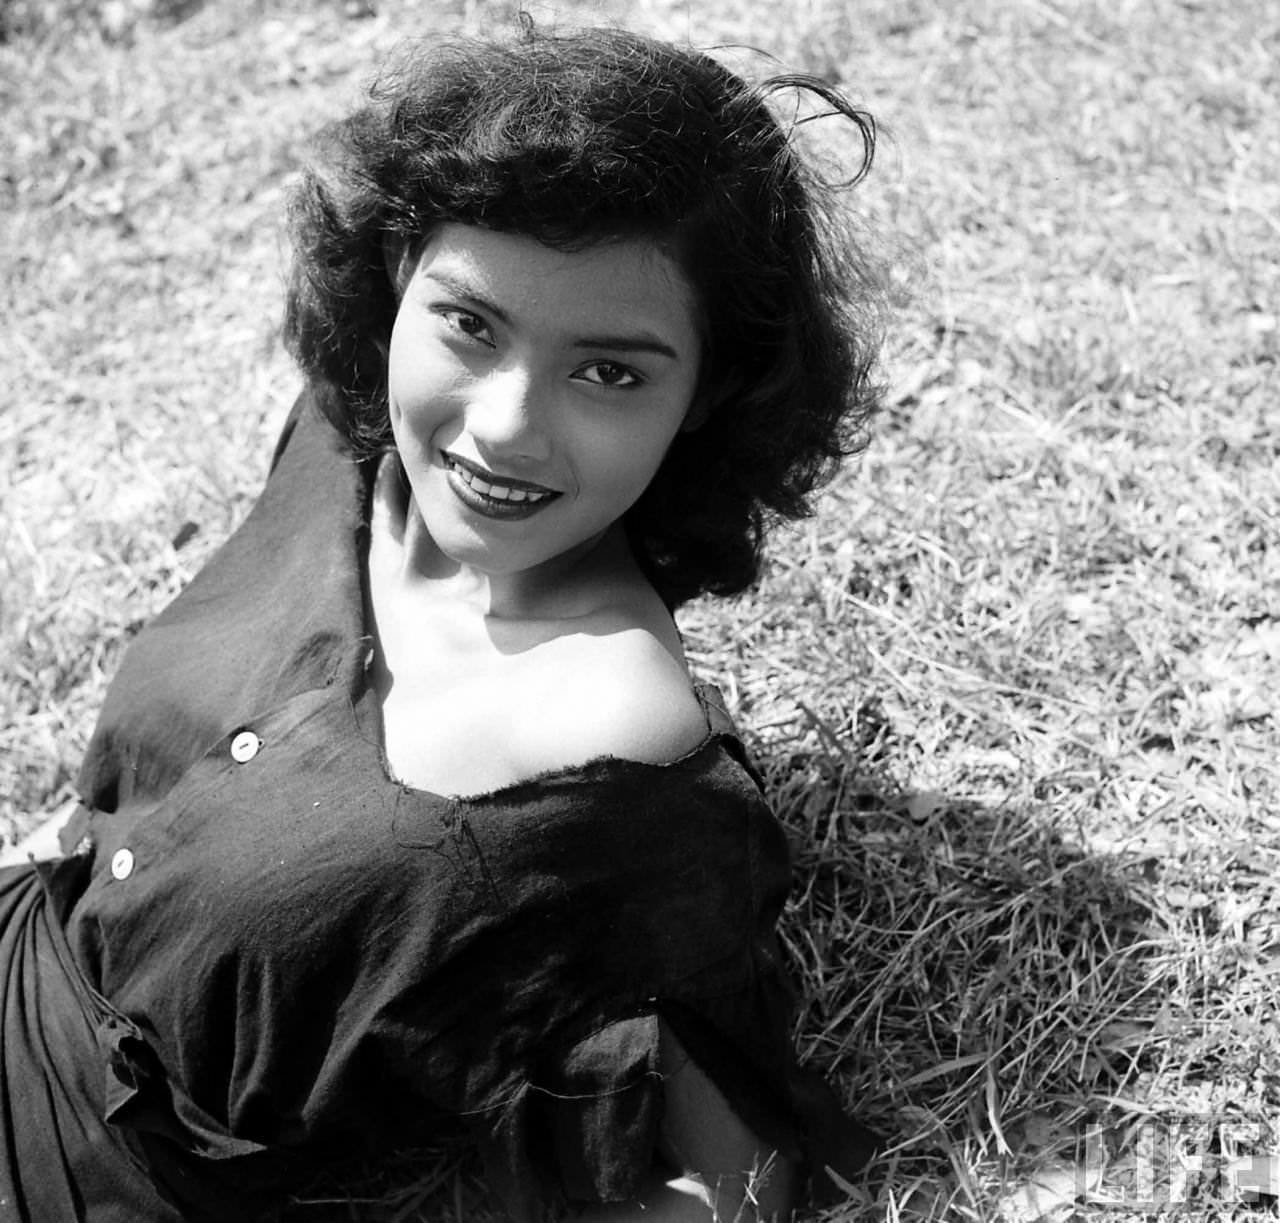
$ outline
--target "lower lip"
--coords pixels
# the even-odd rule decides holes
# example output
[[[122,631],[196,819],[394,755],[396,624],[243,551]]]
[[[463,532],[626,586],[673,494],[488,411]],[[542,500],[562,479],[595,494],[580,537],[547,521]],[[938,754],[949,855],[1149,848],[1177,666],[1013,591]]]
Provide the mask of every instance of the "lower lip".
[[[554,494],[536,501],[525,501],[515,502],[488,497],[469,486],[455,468],[447,468],[447,476],[450,487],[462,503],[470,510],[489,519],[511,521],[527,519],[548,507],[558,498],[559,494]]]

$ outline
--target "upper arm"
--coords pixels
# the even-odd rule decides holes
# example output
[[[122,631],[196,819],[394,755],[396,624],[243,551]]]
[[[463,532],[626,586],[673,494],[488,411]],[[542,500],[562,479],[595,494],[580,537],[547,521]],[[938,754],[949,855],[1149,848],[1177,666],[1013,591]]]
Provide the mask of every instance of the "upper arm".
[[[661,1026],[661,1066],[664,1077],[664,1115],[661,1133],[661,1153],[667,1164],[679,1172],[675,1177],[655,1171],[634,1201],[590,1207],[581,1214],[582,1223],[714,1223],[718,1220],[751,1223],[789,1219],[793,1200],[793,1169],[787,1161],[770,1152],[738,1118],[720,1092],[689,1057],[666,1025]]]
[[[787,1159],[764,1144],[734,1112],[722,1093],[692,1060],[666,1024],[661,1025],[661,1066],[664,1082],[664,1115],[661,1133],[662,1155],[685,1175],[696,1179],[718,1197],[717,1208],[722,1217],[733,1218],[744,1198],[753,1204],[757,1215],[743,1214],[747,1218],[785,1217],[792,1206],[794,1170]]]

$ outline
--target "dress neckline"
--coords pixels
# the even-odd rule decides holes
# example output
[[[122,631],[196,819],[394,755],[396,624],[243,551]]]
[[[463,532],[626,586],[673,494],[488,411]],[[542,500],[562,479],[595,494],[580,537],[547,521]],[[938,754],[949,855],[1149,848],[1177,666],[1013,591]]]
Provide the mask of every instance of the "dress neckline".
[[[454,808],[494,806],[533,787],[551,783],[596,778],[607,772],[632,771],[653,775],[683,766],[716,746],[726,738],[737,740],[737,732],[719,688],[708,681],[691,681],[691,688],[706,721],[707,729],[702,739],[688,751],[670,761],[652,762],[605,754],[590,757],[580,762],[551,769],[471,794],[444,794],[404,781],[396,775],[386,754],[382,708],[374,685],[366,681],[350,702],[350,709],[356,732],[354,738],[365,745],[375,758],[378,770],[388,785],[426,800]],[[371,651],[366,651],[366,658],[371,658]]]

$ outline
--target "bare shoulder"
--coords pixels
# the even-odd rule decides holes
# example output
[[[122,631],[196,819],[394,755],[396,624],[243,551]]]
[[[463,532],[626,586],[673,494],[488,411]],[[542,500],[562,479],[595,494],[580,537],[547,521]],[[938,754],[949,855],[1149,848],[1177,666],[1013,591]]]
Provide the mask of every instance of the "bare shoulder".
[[[606,756],[658,764],[676,760],[694,750],[708,736],[707,722],[684,664],[652,630],[633,624],[605,624],[595,624],[590,632],[572,634],[558,640],[544,658],[542,691],[547,717],[539,719],[541,747],[534,747],[534,755],[551,754],[584,760]]]
[[[599,665],[591,668],[595,682],[588,681],[597,709],[599,733],[613,742],[610,754],[657,763],[673,760],[693,750],[707,737],[707,721],[683,662],[675,658],[657,638],[644,629],[633,628],[593,641],[593,651],[599,654]]]

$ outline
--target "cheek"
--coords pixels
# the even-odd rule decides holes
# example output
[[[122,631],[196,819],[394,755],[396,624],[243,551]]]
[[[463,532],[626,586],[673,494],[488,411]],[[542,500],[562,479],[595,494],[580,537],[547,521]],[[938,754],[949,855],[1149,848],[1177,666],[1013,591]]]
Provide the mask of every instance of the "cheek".
[[[448,402],[457,381],[456,372],[449,363],[441,358],[430,337],[411,324],[403,325],[398,321],[392,335],[388,360],[388,407],[391,424],[398,437],[403,430],[420,431]]]
[[[390,339],[387,362],[388,407],[393,430],[398,430],[401,426],[405,402],[407,397],[408,367],[407,354],[410,349],[404,317],[402,312],[397,318]]]
[[[639,496],[652,480],[663,461],[677,432],[678,425],[656,429],[642,429],[627,431],[623,437],[615,439],[607,452],[600,456],[600,469],[605,483],[632,498]]]

